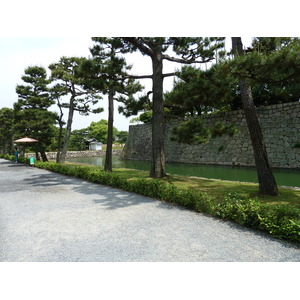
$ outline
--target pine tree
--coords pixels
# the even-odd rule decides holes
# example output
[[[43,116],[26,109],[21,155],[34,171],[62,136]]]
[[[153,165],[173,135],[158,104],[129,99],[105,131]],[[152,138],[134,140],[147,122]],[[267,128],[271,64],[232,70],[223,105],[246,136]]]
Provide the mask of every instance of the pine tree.
[[[13,115],[14,113],[12,109],[3,107],[5,108],[0,108],[0,125],[1,123],[0,130],[0,153],[5,154],[7,154],[12,153],[13,149],[13,133],[14,135],[13,126]]]
[[[55,86],[61,89],[61,93],[71,96],[68,103],[61,103],[61,107],[68,109],[68,116],[66,129],[63,146],[60,154],[57,161],[61,163],[65,163],[66,155],[68,149],[68,145],[71,133],[74,113],[76,111],[83,115],[87,115],[90,113],[98,113],[104,110],[100,108],[95,109],[92,107],[98,103],[99,97],[94,90],[86,89],[83,86],[82,78],[79,78],[77,75],[78,68],[79,66],[85,58],[75,57],[62,57],[58,63],[51,64],[49,68],[51,71],[51,76],[53,81],[58,81],[59,83]]]
[[[163,91],[163,81],[166,76],[175,76],[175,73],[163,74],[163,61],[166,60],[178,63],[186,64],[201,63],[206,63],[213,60],[218,49],[222,49],[224,47],[223,38],[191,38],[187,37],[179,38],[173,37],[167,38],[155,37],[157,38],[133,37],[121,38],[127,43],[127,47],[131,47],[131,51],[139,50],[142,54],[151,58],[152,64],[152,75],[146,78],[152,78],[152,109],[153,113],[152,120],[152,161],[150,173],[150,177],[159,178],[166,176],[165,163],[164,136],[165,125]],[[176,57],[170,56],[167,52],[171,47]]]
[[[25,75],[22,76],[22,80],[28,85],[17,85],[16,90],[18,97],[18,101],[14,105],[14,128],[16,132],[16,136],[21,137],[28,136],[37,140],[40,141],[32,146],[32,147],[39,159],[38,153],[40,151],[43,161],[47,161],[46,152],[47,146],[51,144],[51,138],[53,134],[53,128],[56,118],[56,114],[47,109],[55,102],[51,98],[49,92],[48,85],[50,81],[47,77],[46,71],[43,67],[37,66],[33,66],[25,69]]]
[[[256,110],[253,101],[251,87],[247,80],[244,76],[240,75],[239,78],[239,83],[245,116],[248,127],[253,148],[256,167],[258,176],[259,188],[260,193],[274,196],[278,195],[278,190],[275,179],[269,164],[268,157],[265,144],[263,139],[263,135]],[[240,37],[232,37],[232,46],[233,52],[236,57],[243,56],[244,54],[243,48],[242,41]]]
[[[114,101],[123,102],[129,101],[133,99],[135,93],[139,92],[143,87],[132,78],[129,78],[127,73],[130,68],[126,63],[125,59],[121,54],[126,54],[129,50],[125,48],[121,38],[105,38],[95,37],[91,39],[96,43],[90,50],[93,58],[85,62],[82,66],[81,70],[84,78],[86,78],[85,83],[86,87],[95,89],[108,97],[108,123],[107,144],[104,170],[112,172],[112,155],[114,112]]]

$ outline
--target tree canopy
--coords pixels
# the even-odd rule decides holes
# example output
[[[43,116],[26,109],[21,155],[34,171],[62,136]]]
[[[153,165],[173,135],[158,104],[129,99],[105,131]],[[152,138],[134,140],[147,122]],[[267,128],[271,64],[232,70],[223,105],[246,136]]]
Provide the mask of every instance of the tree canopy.
[[[88,137],[97,139],[98,141],[104,143],[102,144],[107,144],[108,136],[108,121],[103,119],[97,122],[93,122],[87,127]],[[113,127],[113,141],[115,141],[118,133],[119,132],[117,128]]]
[[[238,86],[238,81],[237,76],[242,75],[248,80],[252,87],[252,95],[255,106],[270,105],[282,103],[298,101],[300,93],[300,70],[299,66],[300,56],[300,42],[299,38],[263,38],[254,38],[251,46],[244,50],[246,55],[231,59],[232,52],[230,52],[220,60],[209,69],[205,70],[192,66],[184,67],[176,73],[178,78],[174,84],[173,90],[165,95],[165,106],[171,110],[170,114],[182,117],[196,115],[217,110],[232,109],[242,109],[241,95]]]
[[[12,144],[14,131],[13,130],[13,120],[14,112],[12,109],[3,107],[5,108],[0,108],[0,125],[1,123],[0,130],[0,153],[10,153],[12,150]]]
[[[298,101],[300,93],[300,38],[254,38],[252,46],[243,51],[248,55],[240,56],[233,60],[228,60],[224,63],[223,67],[226,72],[236,76],[243,76],[251,84],[254,104],[258,106]],[[241,102],[239,93],[235,92],[239,99],[235,99],[236,104],[236,108],[241,108]]]

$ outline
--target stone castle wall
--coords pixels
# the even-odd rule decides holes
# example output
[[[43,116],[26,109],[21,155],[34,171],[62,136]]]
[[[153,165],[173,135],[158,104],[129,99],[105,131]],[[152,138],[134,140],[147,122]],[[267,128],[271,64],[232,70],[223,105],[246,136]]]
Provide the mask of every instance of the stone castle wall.
[[[90,150],[88,151],[68,151],[66,155],[66,158],[85,157],[90,157],[105,156],[105,151],[101,150]],[[52,160],[55,159],[56,159],[56,152],[46,152],[47,158]],[[116,149],[118,150],[113,150],[113,155],[120,155],[122,150]],[[35,157],[35,153],[27,153],[26,152],[25,157],[31,157],[31,156]]]
[[[176,123],[175,121],[166,124],[165,142],[165,152],[167,162],[176,162],[200,164],[234,165],[239,166],[255,166],[252,146],[243,110],[234,111],[203,116],[204,122],[209,125],[217,121],[222,121],[227,123],[234,122],[239,132],[233,138],[225,135],[211,139],[207,144],[195,145],[182,144],[170,141],[171,129]],[[295,102],[262,107],[257,109],[267,149],[270,164],[272,167],[285,168],[300,168],[300,148],[293,147],[300,142],[300,102]],[[129,136],[122,154],[123,158],[137,160],[151,160],[151,124],[142,124],[129,126]]]

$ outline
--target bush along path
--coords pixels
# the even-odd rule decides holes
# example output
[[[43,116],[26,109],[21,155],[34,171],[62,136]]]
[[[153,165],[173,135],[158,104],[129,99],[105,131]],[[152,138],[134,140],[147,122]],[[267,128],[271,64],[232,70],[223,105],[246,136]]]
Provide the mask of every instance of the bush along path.
[[[244,226],[265,232],[277,238],[287,240],[296,243],[300,243],[300,209],[289,205],[273,205],[261,203],[256,199],[246,199],[235,193],[230,193],[226,195],[222,201],[216,199],[212,197],[207,193],[197,191],[190,189],[180,189],[172,184],[158,179],[144,178],[138,178],[130,179],[108,172],[86,166],[64,165],[51,162],[41,162],[37,161],[35,165],[36,167],[49,170],[58,173],[76,177],[93,182],[121,189],[164,201],[177,205],[183,206],[201,213],[204,213],[227,220],[233,221]],[[0,155],[0,157],[14,161],[14,156],[5,155]],[[25,158],[21,158],[18,162],[29,164],[29,159]]]

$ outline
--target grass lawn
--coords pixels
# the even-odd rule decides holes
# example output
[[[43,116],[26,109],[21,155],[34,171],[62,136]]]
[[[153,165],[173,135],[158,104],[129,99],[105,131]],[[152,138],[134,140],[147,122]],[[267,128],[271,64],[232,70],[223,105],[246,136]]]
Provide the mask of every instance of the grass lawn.
[[[112,148],[114,150],[122,150],[124,146],[123,144],[114,144]],[[102,146],[102,151],[106,151],[107,146],[108,145],[104,144]]]
[[[204,192],[221,201],[226,194],[234,192],[237,193],[243,197],[250,198],[256,198],[263,203],[274,204],[291,204],[300,209],[300,190],[284,188],[279,187],[279,196],[273,197],[274,196],[258,195],[258,184],[252,183],[246,183],[231,181],[207,179],[206,178],[192,177],[187,176],[171,175],[171,176],[160,180],[162,180],[173,184],[180,189],[192,189]],[[129,179],[140,178],[149,178],[149,172],[140,170],[120,168],[114,168],[112,173]],[[93,166],[89,165],[90,168],[103,170],[103,167]]]

